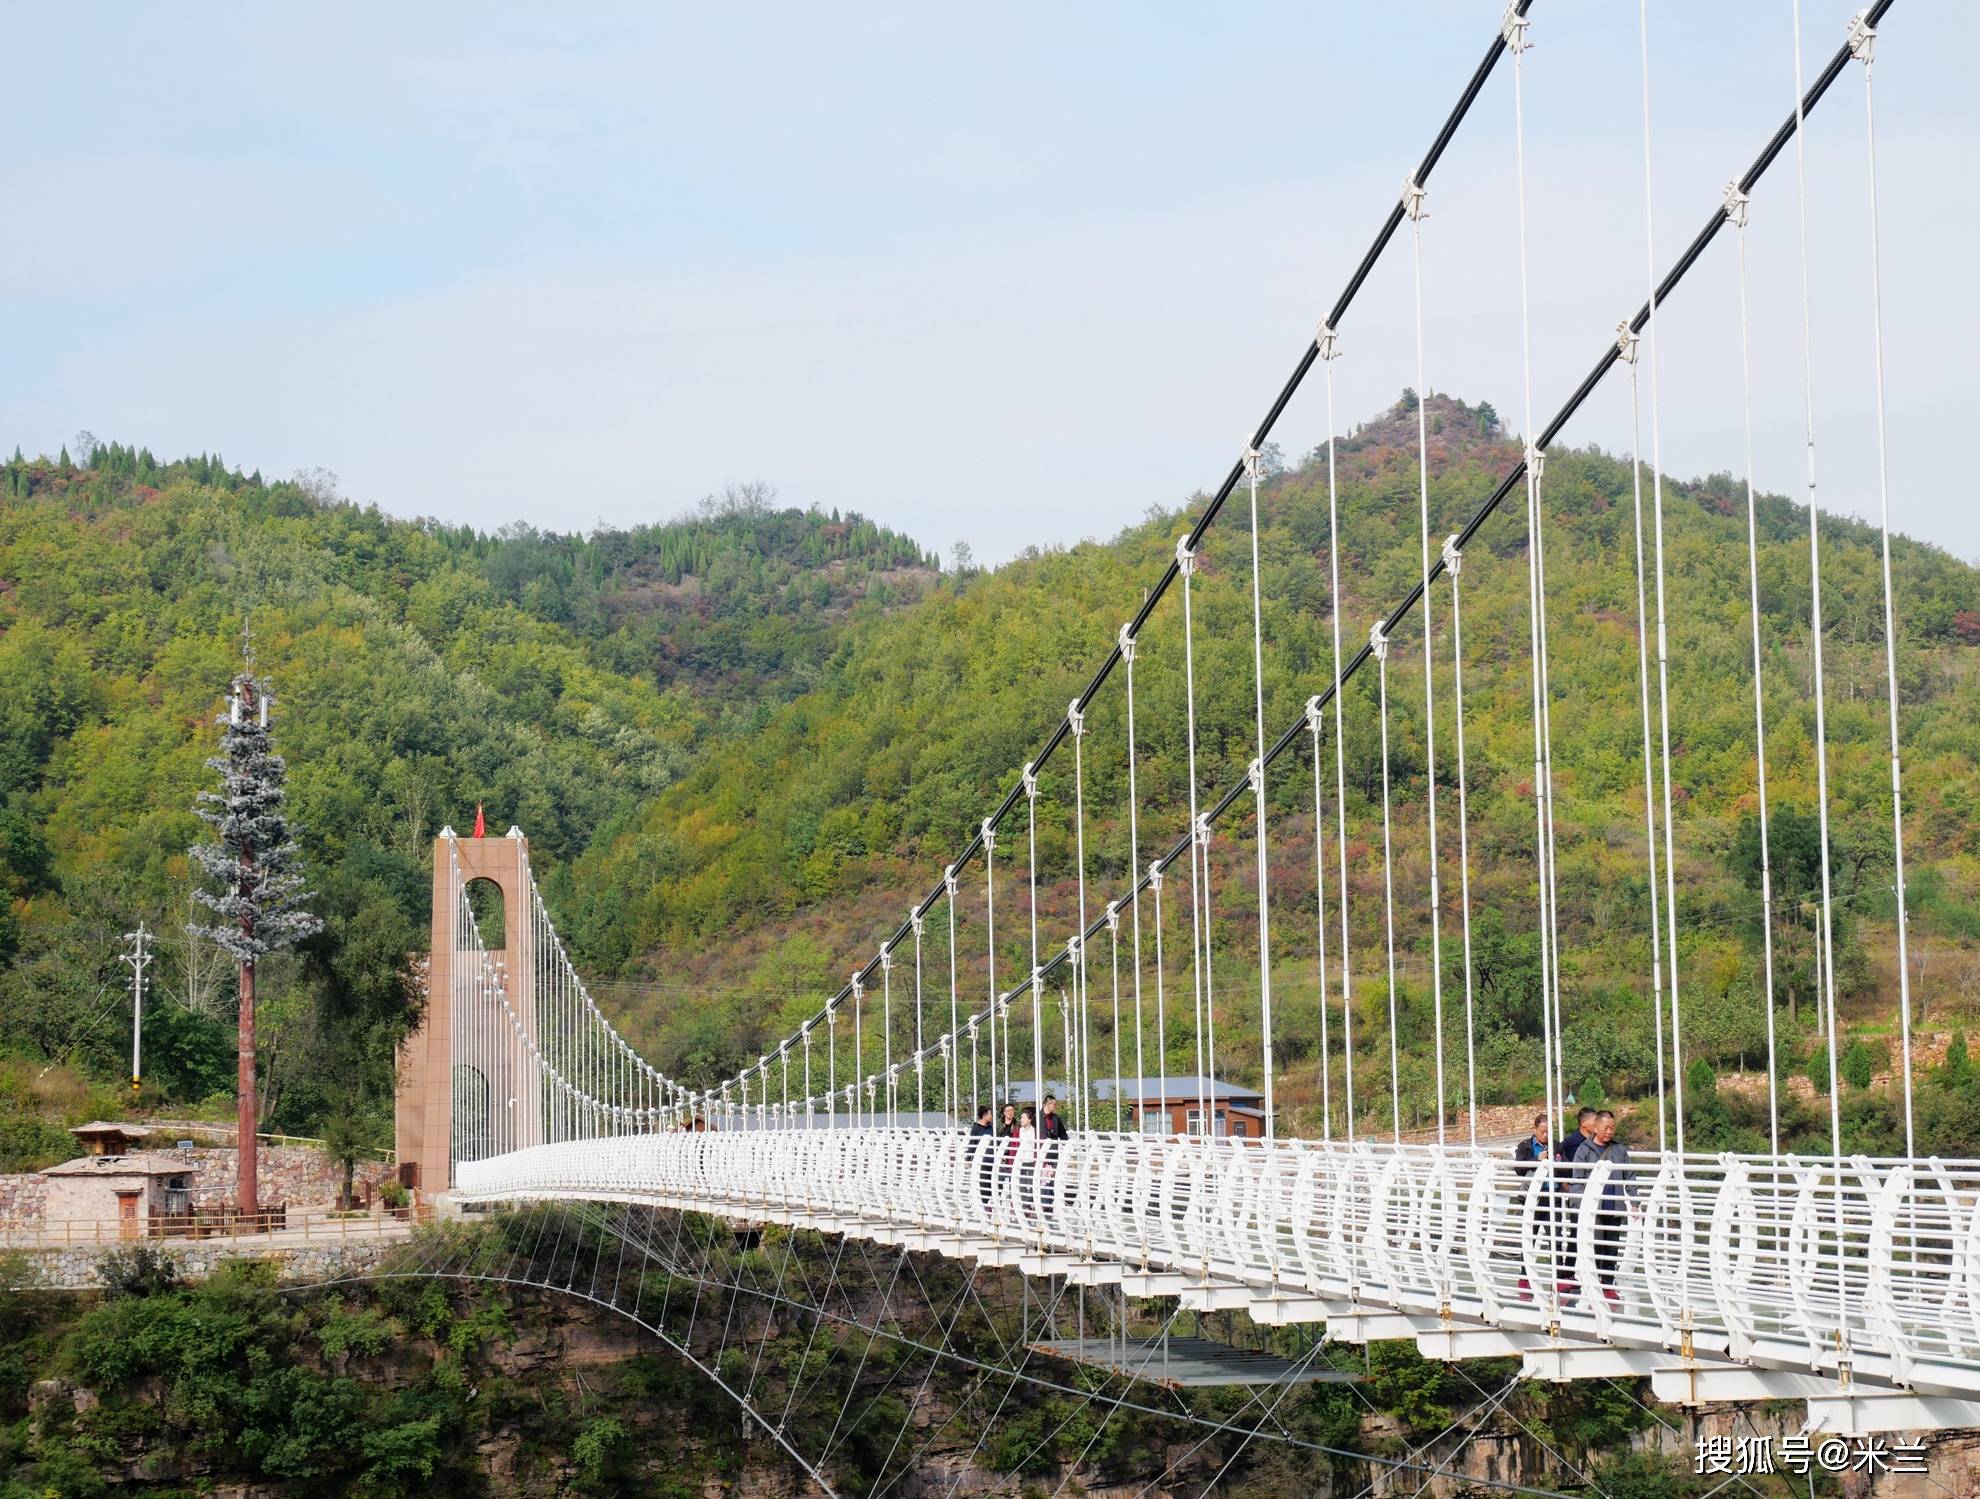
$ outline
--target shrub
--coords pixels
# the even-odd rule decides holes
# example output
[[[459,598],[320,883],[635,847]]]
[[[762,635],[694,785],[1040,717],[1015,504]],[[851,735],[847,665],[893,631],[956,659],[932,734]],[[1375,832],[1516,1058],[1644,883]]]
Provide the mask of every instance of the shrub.
[[[1860,1039],[1851,1044],[1839,1061],[1839,1072],[1842,1080],[1857,1088],[1868,1088],[1872,1082],[1874,1065],[1870,1050]]]
[[[142,1240],[112,1249],[99,1259],[96,1269],[98,1277],[111,1297],[147,1296],[171,1290],[180,1282],[180,1267],[176,1256],[151,1242]]]

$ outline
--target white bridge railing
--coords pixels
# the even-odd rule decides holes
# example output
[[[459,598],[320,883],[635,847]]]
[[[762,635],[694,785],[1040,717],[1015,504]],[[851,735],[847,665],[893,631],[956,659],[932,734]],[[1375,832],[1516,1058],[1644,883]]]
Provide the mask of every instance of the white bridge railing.
[[[1259,1302],[1379,1308],[1572,1343],[1647,1348],[1952,1396],[1980,1395],[1980,1164],[1749,1156],[1647,1156],[1628,1167],[1533,1167],[1465,1148],[1240,1141],[1097,1133],[1037,1146],[937,1130],[842,1129],[657,1134],[544,1145],[459,1166],[458,1196],[471,1201],[583,1198],[663,1205],[741,1217],[769,1217],[855,1235],[925,1234],[921,1247],[962,1255],[996,1248],[1070,1258],[1030,1269],[1085,1263],[1185,1276],[1192,1285],[1251,1289]]]

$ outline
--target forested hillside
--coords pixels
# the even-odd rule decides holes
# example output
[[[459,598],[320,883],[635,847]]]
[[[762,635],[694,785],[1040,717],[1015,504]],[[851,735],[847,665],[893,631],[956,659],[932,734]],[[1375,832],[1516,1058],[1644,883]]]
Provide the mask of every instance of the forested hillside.
[[[599,971],[644,971],[655,985],[637,1019],[665,1062],[689,1069],[736,1065],[801,1018],[893,929],[1044,738],[1185,531],[1191,512],[1155,515],[1113,541],[1029,557],[846,637],[819,687],[597,837],[559,888],[564,924]],[[1544,485],[1569,1085],[1639,1095],[1654,1083],[1630,464],[1592,450],[1554,454]],[[1764,1064],[1744,489],[1724,474],[1665,486],[1677,860],[1687,1063],[1727,1072]],[[1475,989],[1481,1097],[1510,1103],[1537,1096],[1539,1009],[1525,526],[1517,498],[1471,544],[1463,574]],[[1922,1028],[1957,1028],[1980,996],[1975,724],[1980,718],[1980,572],[1928,546],[1896,544],[1915,983]],[[1896,987],[1877,534],[1860,522],[1824,519],[1824,568],[1839,966],[1846,1016],[1873,1072],[1886,1066]],[[1778,906],[1776,994],[1789,1059],[1810,1054],[1816,849],[1806,510],[1770,496],[1760,502],[1762,624]],[[1262,494],[1268,725],[1276,736],[1331,671],[1325,465],[1313,459],[1275,477]],[[1407,1121],[1426,1122],[1434,1103],[1420,623],[1399,630],[1390,666],[1400,1026]],[[1417,577],[1415,418],[1407,400],[1339,445],[1347,651]],[[1273,768],[1271,848],[1281,1096],[1310,1128],[1318,1106],[1311,760],[1304,747]],[[1252,752],[1248,527],[1236,504],[1210,535],[1194,586],[1200,792],[1208,799],[1240,780]],[[1350,688],[1347,728],[1353,970],[1362,1089],[1386,1122],[1388,1032],[1376,684],[1371,670]],[[1144,631],[1136,675],[1143,860],[1172,846],[1187,823],[1181,611],[1173,597]],[[1218,830],[1213,895],[1218,1044],[1239,1076],[1257,1069],[1255,886],[1248,797]],[[1435,397],[1431,410],[1433,547],[1487,495],[1519,451],[1486,409]],[[1129,861],[1120,673],[1089,715],[1086,768],[1089,916],[1122,884]],[[1459,925],[1448,583],[1435,596],[1449,1100],[1462,1094],[1464,960]],[[1042,947],[1058,952],[1076,915],[1071,755],[1063,750],[1043,773],[1039,817]],[[1014,984],[1030,966],[1021,818],[999,854],[999,981]],[[964,1001],[987,992],[981,863],[965,874],[957,943]],[[1172,882],[1165,939],[1171,994],[1189,992],[1189,922],[1182,887]],[[1750,1112],[1723,1117],[1700,1082],[1697,1128],[1753,1144]],[[926,938],[946,1017],[946,915]],[[1186,1022],[1169,1030],[1171,1069],[1191,1070],[1194,1036]]]
[[[510,528],[498,535],[394,519],[332,497],[324,475],[271,484],[207,456],[166,464],[113,442],[86,456],[0,464],[0,880],[0,1049],[33,1063],[68,1061],[105,1080],[124,1073],[129,1031],[118,950],[140,917],[162,935],[146,1071],[162,1095],[186,1103],[232,1086],[231,967],[184,934],[192,897],[185,854],[216,733],[211,723],[241,658],[245,620],[257,664],[275,687],[277,735],[326,934],[302,954],[264,969],[266,1114],[271,1127],[315,1131],[350,1100],[322,1095],[317,1079],[361,1076],[370,1086],[355,1106],[376,1138],[394,1044],[413,1002],[409,958],[425,940],[431,835],[486,803],[491,824],[526,826],[540,861],[553,868],[680,776],[709,745],[739,734],[808,684],[842,632],[927,590],[934,563],[910,542],[859,517],[777,508],[761,485],[730,490],[680,521],[581,537]],[[42,1136],[9,1153],[29,1157],[60,1146]]]
[[[0,1047],[114,1079],[127,1041],[117,943],[141,915],[167,936],[152,1071],[162,1096],[193,1101],[227,1086],[229,974],[184,937],[193,802],[247,616],[328,930],[312,947],[264,972],[268,1119],[303,1132],[382,1119],[390,1049],[408,1014],[408,960],[425,938],[429,838],[485,802],[491,828],[523,825],[572,950],[662,1066],[708,1077],[755,1055],[890,933],[1060,718],[1196,512],[1156,513],[1111,541],[1034,554],[990,573],[938,572],[917,545],[861,519],[776,507],[760,489],[736,489],[680,522],[588,535],[474,531],[389,519],[309,483],[268,483],[205,457],[166,465],[116,445],[0,468],[0,874]],[[1640,1094],[1652,1077],[1630,464],[1599,452],[1556,452],[1544,492],[1570,1080]],[[1725,475],[1665,487],[1686,1059],[1727,1072],[1759,1063],[1757,851],[1742,489]],[[1539,1054],[1525,524],[1517,502],[1480,532],[1462,572],[1473,928],[1481,1096],[1530,1097]],[[1927,1030],[1957,1029],[1980,994],[1979,573],[1940,551],[1897,544],[1915,985]],[[1853,521],[1823,522],[1841,970],[1852,1034],[1878,1064],[1896,991],[1876,532]],[[1777,999],[1793,1053],[1808,1054],[1815,857],[1806,512],[1771,496],[1761,502],[1763,632],[1779,914]],[[1276,735],[1331,671],[1325,469],[1309,460],[1276,473],[1262,493],[1268,724]],[[1344,640],[1350,652],[1415,578],[1418,562],[1413,396],[1340,444]],[[1405,1099],[1418,1120],[1433,1104],[1420,625],[1399,630],[1389,680]],[[1276,1028],[1286,1104],[1306,1126],[1318,1122],[1311,764],[1304,745],[1271,771]],[[1200,792],[1231,786],[1252,754],[1248,527],[1237,503],[1211,533],[1194,586]],[[1375,682],[1365,673],[1347,699],[1352,947],[1361,1069],[1385,1101],[1388,1032]],[[1181,834],[1187,796],[1180,608],[1172,597],[1145,630],[1136,676],[1143,862]],[[1220,1054],[1239,1077],[1257,1068],[1255,897],[1248,798],[1217,829],[1213,929]],[[1489,412],[1438,396],[1431,401],[1433,537],[1455,529],[1518,453]],[[1089,910],[1118,890],[1129,862],[1120,674],[1091,712],[1085,752]],[[1462,1009],[1448,583],[1434,594],[1447,1023],[1456,1059]],[[1042,943],[1062,947],[1075,909],[1071,756],[1046,766],[1039,808]],[[1006,985],[1029,966],[1018,837],[998,856],[999,976]],[[965,1000],[986,988],[981,864],[964,874],[957,963]],[[1177,889],[1165,912],[1169,983],[1189,985],[1187,915]],[[359,1103],[319,1088],[324,1076],[368,1080]],[[946,1012],[946,923],[928,938]],[[1187,1071],[1187,1026],[1170,1030],[1172,1062]]]

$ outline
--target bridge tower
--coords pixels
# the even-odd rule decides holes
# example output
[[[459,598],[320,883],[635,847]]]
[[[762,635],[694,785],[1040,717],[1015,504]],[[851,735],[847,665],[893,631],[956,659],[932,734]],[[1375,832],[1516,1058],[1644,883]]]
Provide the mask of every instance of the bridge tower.
[[[451,1188],[456,1154],[455,1086],[463,1061],[459,1038],[477,1018],[466,1012],[477,1002],[472,975],[481,955],[463,944],[456,921],[462,890],[475,881],[488,880],[500,890],[503,914],[503,944],[487,954],[499,963],[511,1010],[533,1033],[535,1020],[534,955],[529,946],[530,888],[527,841],[517,827],[501,837],[457,837],[451,828],[443,829],[434,844],[430,961],[427,1005],[420,1025],[405,1041],[398,1056],[395,1107],[395,1155],[402,1181],[430,1195]],[[541,1142],[540,1102],[532,1087],[513,1100],[489,1100],[512,1119],[504,1149]],[[527,1075],[519,1060],[526,1048],[510,1035],[505,1049],[516,1053],[515,1077]],[[485,1014],[479,1029],[485,1038],[492,1029]]]

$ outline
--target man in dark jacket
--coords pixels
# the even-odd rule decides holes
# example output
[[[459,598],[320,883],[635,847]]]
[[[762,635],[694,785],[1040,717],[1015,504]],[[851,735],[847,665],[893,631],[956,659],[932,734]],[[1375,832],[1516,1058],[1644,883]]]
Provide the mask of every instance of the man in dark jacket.
[[[1616,1120],[1612,1112],[1604,1110],[1595,1117],[1592,1134],[1578,1149],[1574,1160],[1583,1172],[1591,1171],[1597,1163],[1611,1162],[1613,1170],[1601,1190],[1601,1201],[1596,1220],[1596,1269],[1605,1297],[1612,1301],[1619,1300],[1614,1284],[1628,1215],[1639,1210],[1635,1200],[1640,1191],[1626,1146],[1616,1139]]]
[[[1068,1137],[1068,1128],[1058,1110],[1056,1098],[1048,1095],[1044,1100],[1042,1121],[1040,1131],[1041,1139],[1048,1141],[1065,1141]]]
[[[970,1150],[977,1163],[980,1194],[984,1207],[988,1210],[992,1202],[996,1148],[991,1106],[986,1104],[979,1107],[969,1133],[971,1141]]]
[[[1060,1160],[1060,1144],[1069,1138],[1068,1128],[1058,1109],[1056,1097],[1048,1095],[1044,1100],[1040,1128],[1040,1138],[1044,1143],[1042,1148],[1044,1177],[1041,1199],[1048,1215],[1054,1210],[1056,1195],[1056,1178]]]
[[[1598,1112],[1590,1106],[1578,1109],[1576,1128],[1566,1134],[1554,1148],[1553,1157],[1560,1164],[1555,1168],[1554,1205],[1551,1215],[1556,1232],[1556,1261],[1559,1268],[1560,1291],[1575,1291],[1577,1279],[1575,1265],[1581,1186],[1586,1182],[1586,1170],[1573,1167],[1578,1152],[1590,1137]]]
[[[1597,1112],[1593,1107],[1583,1107],[1578,1111],[1576,1128],[1565,1135],[1555,1148],[1553,1153],[1556,1160],[1564,1162],[1573,1162],[1580,1147],[1590,1136]]]
[[[1520,1141],[1513,1153],[1521,1175],[1530,1175],[1536,1163],[1549,1158],[1552,1153],[1548,1143],[1547,1115],[1543,1113],[1533,1117],[1531,1135]]]

